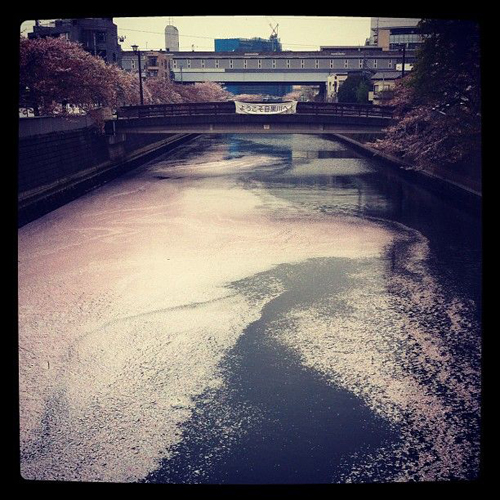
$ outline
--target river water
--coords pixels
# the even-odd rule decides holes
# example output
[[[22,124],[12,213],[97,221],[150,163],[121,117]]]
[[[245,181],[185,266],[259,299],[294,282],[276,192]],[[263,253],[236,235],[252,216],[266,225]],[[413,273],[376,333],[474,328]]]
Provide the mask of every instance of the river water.
[[[307,484],[474,480],[480,471],[481,357],[481,220],[476,216],[388,172],[332,138],[310,135],[203,135],[19,229],[19,342],[21,475],[30,480],[236,484]]]

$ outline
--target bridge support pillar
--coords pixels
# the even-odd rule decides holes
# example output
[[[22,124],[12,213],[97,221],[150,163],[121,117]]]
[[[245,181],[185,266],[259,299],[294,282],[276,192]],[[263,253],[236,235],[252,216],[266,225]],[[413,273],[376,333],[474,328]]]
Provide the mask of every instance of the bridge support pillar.
[[[326,82],[324,83],[320,83],[319,86],[319,92],[316,96],[315,101],[318,102],[326,102],[327,92],[327,86]]]
[[[126,133],[116,133],[113,135],[108,135],[107,137],[109,158],[110,160],[114,161],[123,159],[126,153],[125,149]]]

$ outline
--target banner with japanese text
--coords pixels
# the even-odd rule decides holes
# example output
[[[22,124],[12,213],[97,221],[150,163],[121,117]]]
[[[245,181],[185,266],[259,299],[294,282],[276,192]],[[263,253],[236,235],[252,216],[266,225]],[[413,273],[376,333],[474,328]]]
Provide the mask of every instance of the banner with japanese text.
[[[297,101],[291,101],[279,103],[252,103],[248,102],[234,101],[236,108],[236,113],[245,114],[291,114],[296,112]]]

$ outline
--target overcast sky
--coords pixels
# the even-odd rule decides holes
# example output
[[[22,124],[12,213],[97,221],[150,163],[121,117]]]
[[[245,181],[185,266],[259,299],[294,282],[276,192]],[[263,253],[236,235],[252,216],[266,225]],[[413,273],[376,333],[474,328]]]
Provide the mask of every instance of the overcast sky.
[[[251,38],[256,37],[269,38],[274,27],[278,26],[277,31],[284,50],[318,50],[320,46],[335,45],[363,45],[370,34],[370,17],[365,17],[263,16],[191,16],[163,17],[117,17],[113,18],[118,28],[118,35],[127,37],[121,45],[123,50],[130,50],[131,45],[136,44],[142,49],[156,49],[165,48],[164,28],[170,23],[179,29],[180,50],[187,51],[194,49],[198,51],[213,51],[215,38]],[[24,35],[32,31],[33,21],[27,21],[20,26]],[[42,24],[48,20],[40,20]]]

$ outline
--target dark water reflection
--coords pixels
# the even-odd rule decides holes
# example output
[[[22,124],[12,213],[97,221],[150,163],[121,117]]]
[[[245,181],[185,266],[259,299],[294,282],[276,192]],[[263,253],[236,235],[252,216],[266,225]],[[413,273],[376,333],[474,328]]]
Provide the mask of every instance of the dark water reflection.
[[[324,140],[332,144],[332,150],[306,151],[298,150],[274,149],[264,144],[258,143],[257,148],[269,154],[274,154],[295,166],[304,160],[304,168],[298,176],[292,169],[289,175],[255,175],[251,177],[265,183],[273,194],[295,201],[305,196],[310,207],[333,215],[339,213],[396,222],[418,231],[428,239],[436,272],[441,272],[450,285],[461,289],[465,286],[481,311],[482,227],[480,213],[464,209],[460,201],[446,197],[408,180],[390,168],[381,166],[377,161],[361,157],[358,153],[334,140]],[[325,162],[315,162],[314,159],[357,159],[355,166],[350,173],[348,161],[336,162],[331,172],[324,168]],[[255,143],[236,140],[239,144],[238,151],[253,150]],[[322,175],[315,175],[318,169],[323,169]],[[332,173],[340,170],[340,175]],[[314,167],[319,163],[319,168]]]
[[[349,305],[341,300],[342,292],[353,286],[350,276],[356,274],[358,265],[347,259],[319,259],[297,265],[283,265],[269,273],[234,285],[245,293],[271,278],[281,281],[285,292],[265,306],[261,318],[248,327],[222,367],[226,381],[225,389],[212,397],[201,399],[184,431],[184,440],[174,451],[174,456],[147,478],[147,482],[192,483],[291,483],[298,484],[340,482],[351,465],[345,463],[346,457],[371,452],[386,443],[398,443],[399,429],[373,413],[360,399],[344,389],[326,384],[319,374],[303,366],[295,352],[285,347],[268,334],[275,324],[286,326],[287,314],[298,307],[305,308],[335,299],[335,314],[348,310]],[[228,142],[228,159],[263,154],[276,157],[276,169],[242,174],[241,179],[244,184],[261,183],[274,196],[287,200],[305,209],[335,216],[355,216],[393,227],[403,226],[420,234],[427,240],[429,249],[426,265],[446,296],[456,297],[468,304],[474,321],[480,322],[481,300],[481,220],[479,215],[462,209],[458,203],[413,183],[365,158],[336,141],[312,136],[229,136],[202,138],[207,146],[218,141]],[[395,245],[387,253],[385,266],[389,281],[409,271],[403,264],[408,257],[408,245]],[[449,349],[465,358],[477,347],[477,331],[472,331],[473,340],[455,339]],[[469,439],[475,447],[479,436],[477,417],[459,414],[458,419],[468,419],[469,434],[456,439]],[[384,466],[397,472],[404,470],[400,457],[380,464],[380,479],[391,476],[391,471],[382,473]],[[433,385],[432,368],[417,368],[423,382]],[[457,470],[457,478],[474,478],[478,472],[472,464],[470,471]],[[449,320],[439,311],[428,320],[445,326]],[[414,362],[420,355],[404,353],[405,362]],[[449,393],[448,399],[455,397],[445,385],[436,392]],[[238,434],[229,430],[244,427],[245,432]],[[411,316],[420,312],[407,309],[403,312]],[[376,471],[368,480],[378,481]],[[443,479],[455,479],[452,472]]]
[[[375,449],[384,442],[398,440],[397,428],[375,414],[357,397],[347,390],[329,385],[318,373],[301,365],[295,353],[269,337],[269,326],[278,323],[286,329],[286,312],[297,306],[306,307],[340,293],[350,285],[348,275],[356,270],[356,264],[348,259],[315,259],[298,265],[281,265],[271,273],[255,276],[233,285],[243,293],[258,293],[268,277],[281,279],[286,291],[264,307],[261,318],[248,326],[222,368],[225,374],[226,388],[210,397],[208,404],[204,402],[206,395],[202,397],[186,430],[184,440],[175,450],[174,458],[166,461],[161,469],[148,477],[148,482],[230,484],[322,484],[340,480],[341,474],[347,474],[351,464],[342,462],[345,456],[363,450]],[[335,306],[339,312],[349,307],[339,298]],[[243,429],[242,433],[233,435],[234,429]]]

